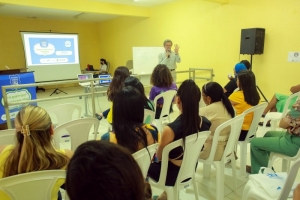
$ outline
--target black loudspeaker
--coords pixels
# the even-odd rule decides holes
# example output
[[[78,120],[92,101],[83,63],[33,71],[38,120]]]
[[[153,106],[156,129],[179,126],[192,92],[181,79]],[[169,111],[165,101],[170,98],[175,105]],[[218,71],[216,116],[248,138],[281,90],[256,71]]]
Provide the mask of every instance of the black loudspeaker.
[[[263,54],[264,48],[265,30],[264,28],[252,28],[248,29],[242,29],[241,32],[240,52],[240,54],[252,54],[250,55],[259,54]]]

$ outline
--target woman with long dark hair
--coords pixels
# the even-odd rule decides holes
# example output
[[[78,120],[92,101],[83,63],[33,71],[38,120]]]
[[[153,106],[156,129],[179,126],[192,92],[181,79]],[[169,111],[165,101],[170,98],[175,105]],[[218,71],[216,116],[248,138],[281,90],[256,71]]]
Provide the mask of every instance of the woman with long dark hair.
[[[204,145],[204,148],[200,155],[200,159],[207,159],[210,153],[212,142],[216,128],[223,123],[231,119],[235,116],[235,112],[227,96],[224,94],[222,86],[216,82],[210,82],[203,85],[202,90],[202,96],[205,103],[206,107],[200,109],[199,114],[206,117],[211,123],[210,132],[211,130],[211,135],[207,139]],[[230,132],[230,128],[228,127],[221,132],[218,140],[218,144],[214,160],[218,161],[222,158],[223,154]]]
[[[105,134],[101,137],[101,140],[106,140],[111,142],[116,143],[128,149],[132,153],[133,153],[143,148],[155,143],[160,139],[159,134],[157,130],[154,126],[147,124],[143,124],[144,114],[144,99],[142,94],[136,89],[130,86],[123,88],[120,92],[116,93],[113,102],[113,117],[114,115],[113,124],[113,128],[114,132],[110,132]]]
[[[124,82],[126,78],[130,76],[130,74],[128,68],[124,66],[120,66],[115,70],[114,75],[112,81],[109,86],[107,92],[108,100],[112,102],[114,97],[117,92],[121,90],[124,86]],[[111,102],[110,108],[105,111],[102,113],[97,113],[95,114],[98,120],[101,120],[103,116],[104,117],[108,119],[106,120],[110,123],[112,123],[112,104]]]
[[[185,80],[178,89],[176,101],[180,114],[176,120],[166,126],[162,134],[162,138],[157,151],[157,157],[159,161],[162,159],[162,153],[165,146],[174,141],[181,139],[183,139],[185,145],[185,138],[190,135],[196,133],[209,130],[211,124],[209,120],[205,117],[199,115],[199,104],[201,97],[201,93],[199,88],[193,80]],[[172,186],[174,185],[178,175],[182,161],[184,153],[182,147],[178,147],[169,152],[169,157],[168,168],[166,182],[166,186]],[[150,165],[148,173],[149,177],[157,181],[158,181],[160,173],[161,167],[161,162],[155,162]],[[164,191],[158,199],[166,199],[166,194]]]
[[[144,108],[150,110],[154,111],[155,110],[153,105],[151,101],[146,97],[143,84],[139,81],[139,79],[135,77],[130,76],[126,78],[124,82],[124,86],[126,87],[127,86],[131,86],[135,88],[142,94],[144,101]]]
[[[254,106],[258,105],[260,101],[260,97],[258,92],[256,88],[256,83],[255,76],[253,72],[248,70],[243,70],[238,73],[237,84],[239,88],[239,90],[233,93],[229,96],[229,99],[231,103],[235,109],[238,115],[242,114],[244,111]],[[239,141],[244,141],[250,128],[253,117],[253,113],[250,113],[245,116],[241,132],[239,139]]]

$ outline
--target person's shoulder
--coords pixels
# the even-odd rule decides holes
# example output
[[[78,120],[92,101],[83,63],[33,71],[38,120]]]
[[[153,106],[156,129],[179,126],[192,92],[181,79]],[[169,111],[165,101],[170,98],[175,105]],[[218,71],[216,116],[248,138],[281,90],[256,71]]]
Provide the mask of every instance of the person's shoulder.
[[[173,89],[177,90],[177,86],[175,82],[172,82],[171,86],[169,87],[172,89]]]
[[[0,156],[3,152],[3,154],[6,152],[12,151],[13,150],[15,146],[13,145],[2,145],[4,146],[0,146]]]

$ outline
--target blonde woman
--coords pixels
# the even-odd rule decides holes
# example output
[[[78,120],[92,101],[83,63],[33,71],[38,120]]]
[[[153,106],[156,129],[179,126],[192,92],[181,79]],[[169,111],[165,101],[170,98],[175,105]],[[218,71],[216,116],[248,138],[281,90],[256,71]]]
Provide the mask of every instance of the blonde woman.
[[[55,150],[51,143],[53,132],[54,134],[52,123],[49,115],[42,107],[26,106],[18,113],[15,119],[16,137],[16,144],[14,145],[0,146],[0,178],[2,178],[24,173],[36,171],[60,169],[65,169],[73,153],[69,150]],[[57,190],[64,183],[63,182],[57,183]],[[6,199],[2,197],[0,192],[0,199]],[[53,200],[58,198],[54,196]]]

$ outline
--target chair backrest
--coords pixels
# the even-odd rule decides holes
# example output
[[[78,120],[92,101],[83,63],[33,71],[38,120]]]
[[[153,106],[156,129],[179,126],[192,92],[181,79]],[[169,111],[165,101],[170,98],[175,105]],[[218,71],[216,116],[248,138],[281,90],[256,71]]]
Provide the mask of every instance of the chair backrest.
[[[2,145],[6,145],[15,144],[16,132],[16,130],[14,129],[9,129],[5,130],[1,130],[0,133],[0,146]]]
[[[99,125],[99,120],[98,120],[94,118],[84,118],[82,119],[74,120],[66,123],[59,126],[54,129],[54,136],[53,134],[54,141],[56,148],[60,149],[60,141],[62,134],[66,133],[70,135],[71,143],[71,151],[75,151],[78,146],[83,143],[87,141],[88,141],[90,132],[92,127],[93,127],[95,136],[97,132]]]
[[[282,118],[283,117],[289,112],[289,106],[291,102],[292,99],[296,97],[297,97],[297,101],[298,100],[300,99],[300,91],[295,93],[291,95],[290,95],[286,101],[282,114]]]
[[[62,104],[51,107],[47,109],[48,113],[51,115],[52,112],[56,117],[57,119],[57,125],[60,125],[73,120],[74,119],[78,119],[80,118],[82,109],[80,105],[68,103],[66,104]],[[75,118],[73,118],[73,115],[75,115]],[[75,112],[76,111],[78,112]]]
[[[265,108],[267,107],[268,103],[261,103],[263,104],[259,104],[248,109],[243,112],[246,115],[250,113],[254,112],[254,113],[250,128],[245,139],[245,141],[248,141],[256,135],[256,133],[260,119]]]
[[[37,200],[52,200],[51,194],[54,187],[58,179],[65,179],[66,175],[66,170],[46,170],[44,171],[40,171],[21,174],[13,176],[0,179],[0,190],[7,194],[12,200],[20,200],[24,199]],[[54,193],[56,194],[59,192],[57,191]]]
[[[146,124],[152,124],[153,121],[155,116],[155,112],[148,109],[144,109],[144,118],[143,123]]]
[[[129,70],[132,69],[133,69],[133,60],[129,60],[126,62],[126,66]]]
[[[163,98],[164,103],[163,104],[162,110],[160,116],[159,120],[160,119],[164,118],[162,117],[167,117],[170,113],[170,107],[173,101],[173,99],[177,92],[176,90],[169,90],[167,91],[162,93],[158,95],[154,98],[154,106],[156,110],[157,104],[158,99]]]
[[[217,127],[214,133],[213,141],[212,144],[209,156],[206,160],[209,161],[214,161],[216,151],[218,144],[218,138],[222,130],[230,126],[230,132],[229,136],[221,161],[224,161],[226,158],[226,156],[233,152],[235,149],[235,145],[239,137],[244,119],[245,114],[241,114],[241,115],[235,117],[223,123]]]
[[[144,177],[146,178],[149,167],[154,154],[155,153],[158,146],[158,143],[150,145],[146,148],[144,148],[133,154],[132,155],[138,164],[142,172]]]
[[[185,139],[184,157],[183,158],[179,173],[178,174],[177,179],[175,184],[178,188],[182,188],[190,183],[191,180],[185,181],[187,179],[193,178],[195,171],[196,164],[198,159],[199,155],[204,143],[211,132],[209,131],[204,131],[202,132],[196,133],[192,135],[187,136]],[[165,146],[162,153],[162,158],[161,171],[159,180],[158,184],[160,184],[164,185],[165,183],[167,172],[169,157],[169,152],[173,149],[180,146],[183,146],[183,140],[181,139],[176,141],[175,141]]]
[[[297,176],[298,171],[300,167],[300,159],[299,159],[295,161],[290,170],[287,177],[281,193],[278,199],[288,199],[291,189],[294,183],[295,179]]]

